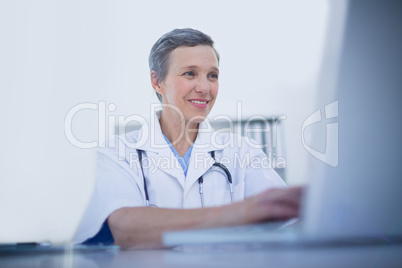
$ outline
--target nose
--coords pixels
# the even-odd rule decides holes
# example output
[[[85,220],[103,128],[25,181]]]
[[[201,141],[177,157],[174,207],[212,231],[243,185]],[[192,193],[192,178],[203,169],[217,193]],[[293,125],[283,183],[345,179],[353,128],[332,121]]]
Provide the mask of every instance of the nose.
[[[197,93],[204,94],[208,94],[210,90],[210,82],[207,78],[203,77],[200,77],[197,82],[197,84],[195,90]]]

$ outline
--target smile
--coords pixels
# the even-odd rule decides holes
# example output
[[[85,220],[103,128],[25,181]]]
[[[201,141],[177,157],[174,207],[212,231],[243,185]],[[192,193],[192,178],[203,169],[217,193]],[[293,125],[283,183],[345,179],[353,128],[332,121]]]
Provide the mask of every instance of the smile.
[[[208,102],[209,101],[204,101],[194,100],[190,100],[190,102],[198,104],[207,104]]]

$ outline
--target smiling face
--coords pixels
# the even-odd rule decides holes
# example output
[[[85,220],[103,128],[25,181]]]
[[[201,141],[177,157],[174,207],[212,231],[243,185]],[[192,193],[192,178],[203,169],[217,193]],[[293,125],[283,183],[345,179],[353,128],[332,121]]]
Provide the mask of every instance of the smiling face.
[[[217,58],[212,47],[205,45],[200,45],[192,47],[179,47],[173,50],[169,57],[169,68],[166,76],[163,82],[158,82],[153,79],[152,82],[154,89],[163,97],[163,104],[169,104],[178,108],[183,113],[186,123],[190,120],[194,120],[193,122],[198,123],[205,119],[213,107],[218,91],[219,84],[218,79],[219,71]],[[173,110],[168,108],[163,108],[162,113],[171,114],[171,119],[177,117],[177,112],[173,112]]]

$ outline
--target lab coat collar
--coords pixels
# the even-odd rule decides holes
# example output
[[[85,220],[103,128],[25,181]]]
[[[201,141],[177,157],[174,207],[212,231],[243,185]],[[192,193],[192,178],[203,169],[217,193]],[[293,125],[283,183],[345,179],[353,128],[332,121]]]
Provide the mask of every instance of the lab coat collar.
[[[153,152],[159,154],[163,153],[166,149],[171,150],[164,137],[162,133],[159,121],[161,115],[161,111],[159,110],[144,124],[143,124],[135,138],[130,138],[129,133],[126,140],[130,148],[144,150],[142,151]],[[199,124],[199,130],[193,148],[200,152],[209,152],[219,150],[223,148],[220,145],[213,141],[214,135],[213,137],[214,130],[209,122],[204,121]]]
[[[160,168],[164,172],[172,176],[177,179],[184,189],[184,194],[188,193],[191,186],[201,176],[212,166],[214,161],[210,155],[211,151],[221,150],[222,148],[217,142],[212,140],[214,137],[214,131],[209,122],[202,121],[199,125],[199,130],[192,151],[186,179],[184,174],[180,168]],[[138,137],[132,139],[133,142],[130,143],[130,147],[134,149],[139,149],[147,152],[148,157],[155,157],[155,163],[161,163],[167,159],[173,159],[174,163],[179,167],[180,166],[176,158],[172,152],[162,133],[159,121],[161,115],[161,111],[157,111],[148,121],[146,125],[145,123],[137,133]],[[130,142],[129,135],[126,141]]]

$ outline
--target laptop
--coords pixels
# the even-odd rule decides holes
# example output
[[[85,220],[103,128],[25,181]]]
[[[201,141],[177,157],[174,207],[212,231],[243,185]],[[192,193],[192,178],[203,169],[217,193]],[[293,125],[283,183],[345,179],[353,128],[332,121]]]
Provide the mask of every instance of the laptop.
[[[301,204],[300,219],[286,223],[270,223],[224,228],[167,232],[163,236],[163,241],[166,246],[229,243],[264,243],[287,244],[328,242],[333,243],[352,241],[400,241],[402,235],[402,89],[401,71],[402,69],[402,37],[398,31],[402,25],[402,4],[397,1],[385,4],[369,0],[362,10],[359,1],[349,1],[338,63],[331,66],[338,66],[333,91],[329,90],[331,84],[324,78],[319,84],[317,112],[313,108],[311,118],[306,119],[305,123],[325,128],[324,136],[313,135],[312,143],[303,143],[310,156],[306,192]],[[332,70],[330,65],[331,55],[324,59],[323,71]],[[324,142],[327,151],[321,152],[314,150],[317,142]],[[330,38],[328,44],[334,45]]]

